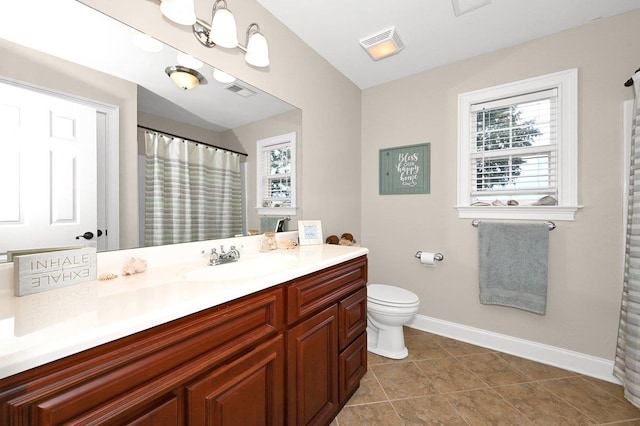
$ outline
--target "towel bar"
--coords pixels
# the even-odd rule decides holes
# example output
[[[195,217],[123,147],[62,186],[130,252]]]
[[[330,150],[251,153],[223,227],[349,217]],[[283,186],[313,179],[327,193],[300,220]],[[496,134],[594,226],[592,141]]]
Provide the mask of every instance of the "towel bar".
[[[549,227],[549,231],[551,231],[555,229],[556,227],[555,223],[551,221],[545,221],[544,223]],[[471,223],[473,227],[478,227],[481,221],[477,219],[473,219]]]

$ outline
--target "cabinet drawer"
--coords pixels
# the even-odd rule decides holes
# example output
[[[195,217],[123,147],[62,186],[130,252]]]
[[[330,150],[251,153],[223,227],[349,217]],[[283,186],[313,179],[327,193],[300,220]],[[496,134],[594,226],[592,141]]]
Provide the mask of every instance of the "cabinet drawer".
[[[361,379],[365,374],[367,370],[367,348],[366,333],[363,333],[339,355],[339,393],[340,403],[343,404],[350,398],[357,388]]]
[[[287,323],[291,324],[310,314],[334,303],[353,292],[366,286],[367,276],[367,258],[363,256],[296,280],[287,285]]]
[[[252,346],[276,336],[283,328],[284,290],[279,287],[207,310],[98,347],[65,359],[63,365],[67,367],[52,371],[48,366],[31,370],[12,379],[13,387],[0,388],[0,395],[8,401],[0,412],[12,419],[6,424],[31,424],[35,425],[56,424],[85,417],[104,422],[120,422],[149,404],[153,405],[184,383],[226,361]]]
[[[366,330],[367,322],[367,290],[366,287],[359,290],[355,293],[340,301],[338,306],[339,314],[339,346],[341,350],[343,349],[357,337]]]

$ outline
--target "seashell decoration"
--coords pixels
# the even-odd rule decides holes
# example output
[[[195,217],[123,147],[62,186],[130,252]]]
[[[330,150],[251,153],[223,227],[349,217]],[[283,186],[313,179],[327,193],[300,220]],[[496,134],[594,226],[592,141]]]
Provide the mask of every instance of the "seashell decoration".
[[[545,196],[541,198],[536,202],[532,204],[534,205],[539,206],[545,206],[556,205],[557,201],[554,197],[550,196]]]
[[[113,273],[102,273],[96,278],[100,281],[105,281],[114,279],[118,277],[118,275]]]
[[[335,245],[339,243],[339,238],[335,235],[331,235],[326,238],[326,244],[333,244]]]
[[[139,258],[130,258],[125,264],[123,268],[122,275],[131,275],[145,271],[147,267],[147,263],[146,260]]]
[[[354,244],[355,244],[355,240],[352,234],[348,233],[343,233],[338,243],[340,245],[350,246]]]

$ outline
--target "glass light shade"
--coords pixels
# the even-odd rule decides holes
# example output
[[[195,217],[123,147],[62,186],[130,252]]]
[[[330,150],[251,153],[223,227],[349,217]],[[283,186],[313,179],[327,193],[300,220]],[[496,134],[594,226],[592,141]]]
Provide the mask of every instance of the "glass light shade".
[[[178,52],[177,56],[177,60],[178,64],[191,69],[199,69],[203,67],[204,63],[201,61],[183,52]]]
[[[196,20],[194,0],[162,0],[160,8],[163,15],[168,19],[176,23],[183,25],[191,25],[195,24]]]
[[[234,82],[236,79],[235,77],[216,68],[214,68],[213,72],[213,76],[215,80],[221,83],[225,83],[226,84]]]
[[[267,40],[261,33],[257,32],[250,35],[247,45],[247,50],[245,56],[245,61],[251,65],[258,67],[265,67],[269,65],[269,56]]]
[[[194,75],[190,73],[182,71],[175,71],[170,74],[171,79],[181,90],[186,90],[194,88],[198,86],[199,82],[198,78]]]
[[[399,50],[395,43],[391,40],[385,40],[385,41],[371,46],[367,49],[369,54],[374,60],[378,60],[392,55],[398,52]]]
[[[220,8],[216,9],[212,19],[211,27],[211,31],[209,36],[209,40],[219,46],[227,48],[234,48],[238,46],[237,29],[235,19],[232,13],[227,8]]]

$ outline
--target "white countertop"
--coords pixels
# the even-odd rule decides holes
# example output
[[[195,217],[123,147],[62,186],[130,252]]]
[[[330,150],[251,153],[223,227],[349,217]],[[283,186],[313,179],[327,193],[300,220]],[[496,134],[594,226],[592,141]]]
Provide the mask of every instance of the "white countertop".
[[[206,266],[207,258],[194,255],[190,260],[172,264],[165,260],[169,249],[164,249],[164,258],[153,258],[153,252],[142,249],[130,253],[120,252],[119,262],[115,262],[113,254],[103,262],[111,270],[101,267],[100,254],[98,260],[98,272],[120,272],[121,258],[132,255],[148,255],[149,268],[142,273],[106,281],[93,281],[22,297],[15,297],[11,288],[0,286],[0,379],[55,360],[241,297],[366,254],[368,249],[324,244],[285,250],[281,249],[259,254],[267,256],[271,254],[295,256],[294,266],[280,272],[230,281],[192,282],[185,280],[185,273]],[[225,264],[213,268],[225,268]]]

